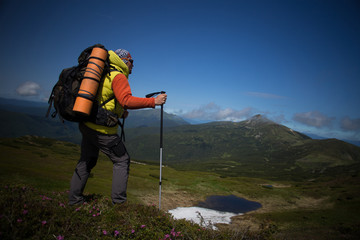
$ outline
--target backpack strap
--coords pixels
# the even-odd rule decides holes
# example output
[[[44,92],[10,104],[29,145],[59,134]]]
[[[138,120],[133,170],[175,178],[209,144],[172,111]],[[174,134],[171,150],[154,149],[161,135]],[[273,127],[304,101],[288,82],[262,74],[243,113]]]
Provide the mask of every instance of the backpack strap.
[[[115,99],[115,96],[113,96],[111,97],[105,101],[101,104],[98,106],[103,107],[104,106],[109,102],[114,99]],[[115,101],[115,103],[116,103],[116,102]]]
[[[118,123],[121,128],[121,133],[120,137],[122,141],[123,140],[124,143],[125,141],[125,133],[124,129],[125,123],[125,118],[121,118],[123,119],[122,124],[119,118]]]
[[[122,118],[122,123],[120,119],[118,119],[118,123],[121,129],[121,133],[120,137],[123,142],[125,142],[125,133],[124,129],[125,123],[125,118]],[[114,67],[112,66],[110,66],[110,72],[112,72],[116,71],[120,73],[122,73]],[[112,98],[115,98],[114,95]],[[111,98],[110,100],[108,101],[112,100]],[[125,111],[127,110],[125,109],[124,109]],[[116,100],[115,103],[116,105]],[[108,102],[107,100],[106,102]]]
[[[98,106],[102,107],[105,106],[107,103],[116,98],[114,97],[116,96],[113,96],[111,97],[105,101],[103,103]],[[113,71],[121,72],[112,66],[109,67],[111,67],[110,72],[115,72]],[[116,105],[116,102],[115,103]]]
[[[55,107],[54,98],[54,88],[53,88],[48,101],[49,106],[45,116],[47,118],[49,116],[51,109],[53,105],[53,103]],[[56,111],[52,113],[51,116],[53,118],[55,118],[58,112],[56,108],[55,110]]]
[[[53,89],[51,93],[48,101],[49,107],[45,116],[46,117],[48,117],[53,104],[54,96],[53,95],[53,91],[54,91]]]
[[[112,100],[115,99],[115,96],[113,96],[111,97],[105,101],[99,106],[102,107]],[[112,72],[116,71],[120,73],[122,73],[114,67],[113,66],[109,66],[111,67],[110,72]],[[116,100],[115,103],[116,105]]]
[[[114,67],[112,66],[110,66],[110,72],[112,72],[116,71],[120,73],[122,73]]]

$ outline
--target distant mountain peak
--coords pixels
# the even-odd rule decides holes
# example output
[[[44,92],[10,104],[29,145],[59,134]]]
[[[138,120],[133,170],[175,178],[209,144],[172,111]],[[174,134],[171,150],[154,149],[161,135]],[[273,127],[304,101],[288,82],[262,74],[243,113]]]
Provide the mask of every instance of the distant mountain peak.
[[[259,114],[255,115],[250,119],[256,119],[256,120],[265,118],[263,115]]]
[[[253,125],[267,123],[275,123],[264,116],[260,114],[256,114],[258,115],[255,115],[246,121],[247,124]]]

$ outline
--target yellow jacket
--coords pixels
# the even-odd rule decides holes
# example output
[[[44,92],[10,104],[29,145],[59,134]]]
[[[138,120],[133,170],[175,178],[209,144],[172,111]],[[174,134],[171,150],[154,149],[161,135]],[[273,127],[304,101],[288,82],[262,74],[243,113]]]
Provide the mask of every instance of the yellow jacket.
[[[109,55],[110,65],[117,70],[115,71],[111,71],[104,79],[100,84],[98,89],[97,96],[97,100],[100,105],[107,100],[113,97],[114,99],[105,104],[103,108],[116,114],[120,118],[124,111],[123,107],[119,104],[114,96],[114,93],[112,87],[112,82],[117,74],[124,74],[128,79],[129,74],[129,70],[126,64],[122,61],[118,55],[114,52],[110,50]],[[100,125],[90,122],[83,123],[90,128],[104,134],[117,134],[118,125],[111,127],[104,126]]]

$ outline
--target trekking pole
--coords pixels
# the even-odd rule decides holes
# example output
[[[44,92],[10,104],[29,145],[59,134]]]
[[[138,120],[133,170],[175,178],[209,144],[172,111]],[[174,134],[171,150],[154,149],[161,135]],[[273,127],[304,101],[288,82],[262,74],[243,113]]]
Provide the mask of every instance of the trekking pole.
[[[163,149],[163,103],[161,106],[161,112],[160,129],[160,168],[159,185],[159,211],[161,208],[161,195],[162,177],[162,167]],[[146,98],[149,98],[159,94],[163,94],[167,93],[164,91],[160,91],[162,92],[157,92],[151,93],[146,95]]]

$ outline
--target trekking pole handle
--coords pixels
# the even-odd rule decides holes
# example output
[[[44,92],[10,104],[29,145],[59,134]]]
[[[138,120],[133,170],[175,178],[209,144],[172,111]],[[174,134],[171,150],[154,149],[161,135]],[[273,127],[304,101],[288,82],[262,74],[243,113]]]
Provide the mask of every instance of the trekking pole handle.
[[[150,98],[159,94],[164,94],[167,92],[163,91],[159,91],[161,92],[157,92],[151,93],[146,95],[146,98]]]

